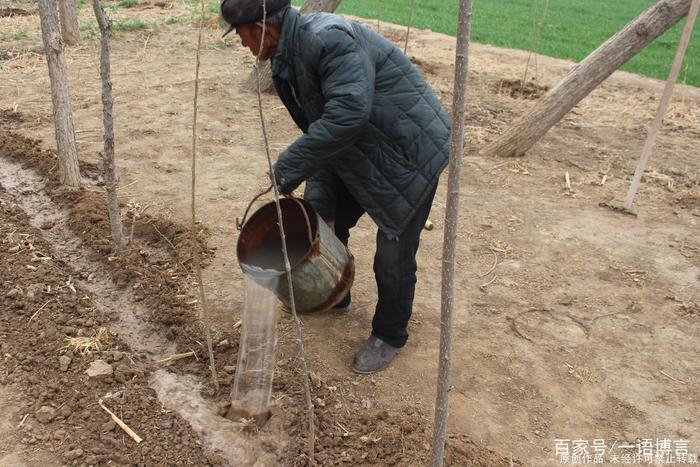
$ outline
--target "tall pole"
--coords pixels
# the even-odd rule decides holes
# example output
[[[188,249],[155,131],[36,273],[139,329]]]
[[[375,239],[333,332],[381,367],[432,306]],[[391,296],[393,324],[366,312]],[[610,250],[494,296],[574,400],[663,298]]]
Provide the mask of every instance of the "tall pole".
[[[465,123],[469,41],[471,28],[472,0],[460,0],[460,8],[456,52],[451,142],[444,237],[442,259],[441,321],[440,326],[441,331],[437,391],[432,448],[432,467],[439,467],[443,465],[448,416],[449,391],[451,375],[454,290],[454,278],[459,212],[460,179],[464,142],[464,129]]]
[[[700,5],[700,0],[694,0],[690,8],[687,19],[670,73],[665,85],[659,105],[653,122],[648,134],[643,150],[627,195],[624,207],[630,211],[640,182],[644,171],[650,157],[652,149],[655,143],[657,134],[667,110],[686,50],[689,42]]]

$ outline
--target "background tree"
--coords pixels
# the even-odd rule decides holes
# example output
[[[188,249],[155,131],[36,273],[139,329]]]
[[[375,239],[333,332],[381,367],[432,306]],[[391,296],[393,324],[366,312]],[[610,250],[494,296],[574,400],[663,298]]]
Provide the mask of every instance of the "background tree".
[[[72,46],[73,45],[77,45],[80,41],[79,25],[75,0],[58,0],[61,28],[65,44]]]
[[[62,184],[72,187],[79,187],[81,183],[72,115],[72,110],[69,91],[67,67],[64,55],[64,44],[60,30],[58,9],[55,0],[38,0],[43,43],[50,77],[55,133],[59,162],[59,179]]]
[[[109,44],[111,37],[111,22],[106,16],[98,0],[92,0],[92,4],[101,34],[100,73],[102,84],[103,119],[104,131],[104,149],[102,154],[103,166],[103,175],[107,197],[107,204],[113,243],[113,249],[115,253],[120,254],[124,253],[126,246],[117,193],[117,177],[114,150],[113,116],[112,114],[113,104],[109,49]]]

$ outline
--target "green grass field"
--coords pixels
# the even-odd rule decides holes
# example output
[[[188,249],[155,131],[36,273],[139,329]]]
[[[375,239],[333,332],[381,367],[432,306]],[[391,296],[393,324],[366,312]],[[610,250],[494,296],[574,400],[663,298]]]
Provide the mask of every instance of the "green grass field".
[[[580,61],[617,31],[654,3],[654,0],[474,0],[472,38],[475,42],[511,48],[536,51],[544,55]],[[685,20],[682,21],[626,64],[624,70],[660,79],[667,79]],[[458,0],[416,0],[413,26],[455,36],[458,13]],[[379,18],[383,21],[406,25],[410,0],[344,0],[337,12],[367,18]],[[678,81],[700,87],[700,26],[696,25]],[[540,31],[539,45],[535,44],[536,29]],[[301,5],[302,0],[294,0],[294,5]]]

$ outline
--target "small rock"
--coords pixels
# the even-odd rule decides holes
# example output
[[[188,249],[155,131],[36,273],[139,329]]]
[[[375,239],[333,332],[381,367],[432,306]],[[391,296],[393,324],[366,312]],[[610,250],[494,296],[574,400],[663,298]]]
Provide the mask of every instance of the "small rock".
[[[41,223],[40,228],[43,230],[48,230],[54,227],[55,226],[55,222],[51,220],[46,220]]]
[[[83,456],[84,453],[82,449],[79,448],[74,450],[68,451],[64,453],[64,458],[67,460],[71,461]]]
[[[226,414],[230,405],[230,402],[223,402],[225,403],[220,403],[216,405],[216,411],[217,415],[224,417]]]
[[[56,416],[56,411],[54,408],[47,406],[42,406],[35,414],[36,419],[43,424],[47,424],[51,422]]]
[[[225,372],[230,373],[234,373],[235,371],[235,366],[224,366],[223,368]]]
[[[373,407],[373,403],[371,400],[367,399],[363,399],[362,402],[362,408],[368,410],[372,408]]]
[[[44,284],[38,283],[34,284],[32,284],[28,286],[26,291],[26,295],[28,299],[34,299],[44,291]]]
[[[89,465],[97,465],[98,461],[98,460],[97,456],[93,455],[89,455],[85,460],[85,462]]]
[[[223,465],[224,459],[220,454],[210,454],[207,459],[210,464],[215,466],[219,465]]]
[[[124,355],[123,352],[117,351],[115,351],[112,353],[113,361],[117,362],[121,360],[122,359]]]
[[[66,355],[62,355],[59,359],[59,365],[60,371],[65,372],[67,371],[71,363],[72,359]]]
[[[8,252],[11,253],[16,253],[20,251],[20,247],[19,244],[8,249]]]
[[[103,432],[109,432],[113,431],[116,427],[116,423],[114,421],[110,420],[102,425],[100,429],[102,433]]]
[[[66,404],[62,406],[60,410],[60,414],[65,418],[67,418],[72,415],[73,411],[72,407],[70,405]]]
[[[5,297],[10,298],[14,297],[21,294],[21,292],[19,288],[14,288],[10,290],[5,294]]]
[[[64,439],[66,435],[66,431],[64,430],[58,430],[53,433],[53,438],[56,440],[60,440]]]
[[[102,360],[96,360],[91,363],[85,373],[92,378],[107,376],[111,376],[113,373],[113,367],[109,364]]]

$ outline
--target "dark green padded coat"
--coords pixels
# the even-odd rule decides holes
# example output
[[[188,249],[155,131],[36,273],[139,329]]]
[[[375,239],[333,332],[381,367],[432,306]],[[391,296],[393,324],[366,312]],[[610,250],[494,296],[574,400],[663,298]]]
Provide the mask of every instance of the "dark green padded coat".
[[[419,205],[432,190],[449,159],[450,120],[431,88],[410,61],[390,42],[367,28],[336,15],[320,13],[303,16],[290,7],[284,17],[278,50],[272,61],[273,80],[279,96],[303,134],[280,155],[274,170],[282,191],[288,193],[306,179],[305,197],[325,220],[332,220],[335,210],[337,181],[341,179],[349,191],[384,233],[390,237],[400,236]]]

